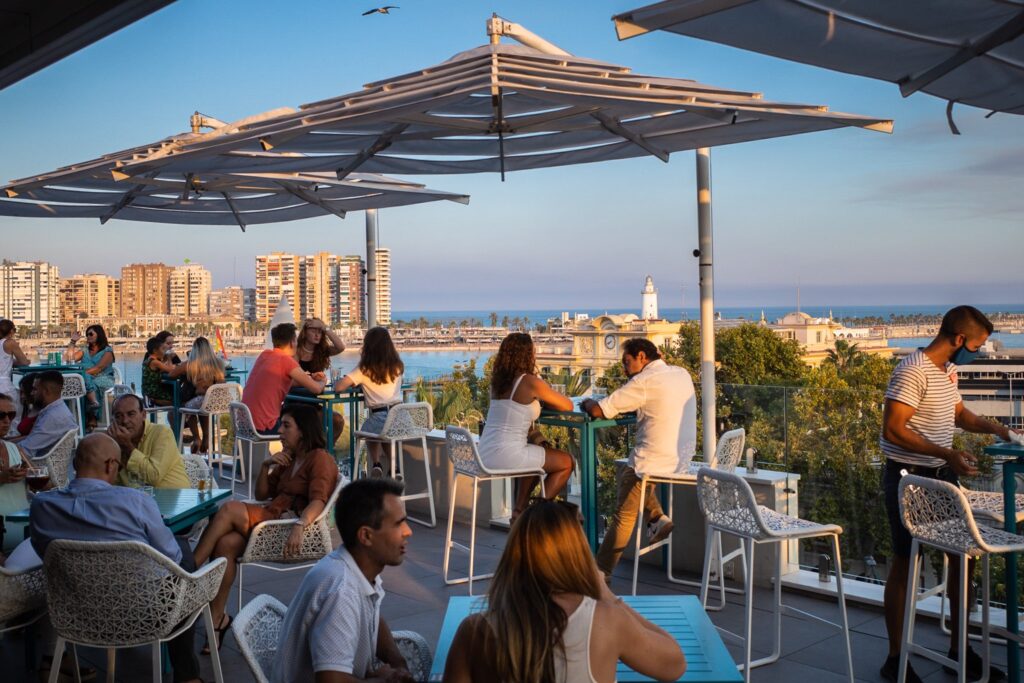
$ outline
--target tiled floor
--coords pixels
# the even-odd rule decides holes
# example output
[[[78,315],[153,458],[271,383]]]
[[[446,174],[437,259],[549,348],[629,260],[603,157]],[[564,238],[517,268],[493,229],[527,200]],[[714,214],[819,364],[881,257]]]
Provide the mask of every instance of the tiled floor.
[[[432,646],[437,640],[449,595],[465,595],[466,585],[447,587],[441,577],[444,526],[432,530],[413,524],[414,533],[404,565],[386,569],[383,578],[387,594],[381,610],[392,629],[409,629],[421,633]],[[753,680],[759,683],[789,682],[822,683],[845,680],[841,641],[838,633],[812,621],[786,616],[783,622],[782,658],[776,663],[753,670]],[[849,611],[855,670],[858,681],[881,681],[878,670],[886,652],[885,628],[880,610],[850,604]],[[282,573],[258,569],[246,571],[245,598],[268,592],[287,604],[306,572],[298,571]],[[14,636],[0,642],[1,681],[33,681],[35,674],[26,669],[22,636]],[[120,651],[117,662],[117,681],[151,681],[149,653],[145,648]],[[760,590],[755,601],[754,656],[763,656],[770,647],[770,591]],[[253,679],[231,635],[220,654],[226,681],[248,681]],[[505,536],[504,532],[483,529],[478,535],[478,572],[494,566]],[[834,621],[839,616],[835,603],[786,591],[783,601]],[[663,573],[644,567],[639,592],[649,594],[677,592],[692,593],[696,591],[665,582]],[[743,610],[741,596],[730,596],[729,604],[724,611],[710,613],[713,623],[736,632],[742,628]],[[956,679],[925,659],[915,658],[914,667],[926,681],[952,681]],[[946,644],[934,622],[924,620],[918,634],[937,649]],[[106,658],[102,651],[85,649],[80,655],[99,670],[102,681]],[[623,562],[612,588],[622,593],[629,591],[628,566]],[[1005,648],[993,647],[994,662],[1002,668],[1005,662]],[[208,657],[201,657],[204,679],[213,680]],[[465,568],[464,556],[453,553],[455,570]],[[729,645],[734,657],[739,657],[740,649]],[[233,596],[229,612],[238,612]],[[475,592],[487,590],[484,581]],[[201,627],[196,646],[201,646]]]

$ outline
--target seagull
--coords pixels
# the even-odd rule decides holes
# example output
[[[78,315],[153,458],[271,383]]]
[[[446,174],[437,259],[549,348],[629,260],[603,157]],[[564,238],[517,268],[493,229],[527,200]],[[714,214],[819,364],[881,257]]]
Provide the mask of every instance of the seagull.
[[[362,13],[362,16],[366,16],[374,13],[389,14],[391,9],[397,9],[401,7],[397,6],[383,6],[383,7],[372,9]]]

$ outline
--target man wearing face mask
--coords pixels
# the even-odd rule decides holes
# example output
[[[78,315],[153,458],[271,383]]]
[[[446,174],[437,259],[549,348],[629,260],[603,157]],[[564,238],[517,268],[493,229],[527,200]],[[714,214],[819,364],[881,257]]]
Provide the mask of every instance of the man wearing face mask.
[[[884,609],[889,641],[889,655],[881,670],[882,678],[892,681],[897,680],[910,552],[912,540],[900,518],[898,487],[903,472],[958,483],[958,477],[977,474],[975,457],[970,453],[952,448],[955,426],[969,432],[995,434],[1007,441],[1011,435],[1007,427],[974,414],[965,408],[957,387],[956,368],[974,361],[994,327],[982,312],[972,306],[958,306],[945,313],[938,335],[928,346],[907,356],[894,370],[887,389],[880,446],[886,457],[883,480],[886,506],[892,535],[893,552],[884,594]],[[952,606],[959,603],[959,561],[950,561],[947,588]],[[982,659],[969,647],[967,654],[968,681],[981,678]],[[958,610],[952,609],[950,658],[958,660]],[[1006,680],[1003,672],[992,667],[989,681]],[[909,665],[906,680],[911,683],[921,680]]]

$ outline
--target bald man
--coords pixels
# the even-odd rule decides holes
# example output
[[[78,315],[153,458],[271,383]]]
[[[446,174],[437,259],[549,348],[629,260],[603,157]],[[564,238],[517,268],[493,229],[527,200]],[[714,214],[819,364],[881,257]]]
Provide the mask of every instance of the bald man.
[[[157,550],[188,571],[195,571],[194,559],[187,543],[176,538],[164,523],[155,501],[140,490],[114,486],[121,464],[121,446],[106,434],[96,433],[85,436],[76,450],[74,464],[77,475],[66,488],[50,490],[37,494],[32,501],[30,515],[30,541],[38,555],[44,558],[49,542],[59,539],[86,541],[139,541]],[[167,645],[176,683],[186,681],[200,681],[198,659],[194,650],[194,625]]]

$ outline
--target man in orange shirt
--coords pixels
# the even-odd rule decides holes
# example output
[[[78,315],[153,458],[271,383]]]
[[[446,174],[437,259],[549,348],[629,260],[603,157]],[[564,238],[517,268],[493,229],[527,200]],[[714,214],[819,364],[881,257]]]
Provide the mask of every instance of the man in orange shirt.
[[[271,339],[274,349],[262,351],[253,365],[243,391],[242,402],[248,406],[253,418],[254,425],[261,434],[276,434],[280,424],[281,405],[293,385],[302,387],[317,395],[324,390],[327,380],[318,381],[302,370],[295,358],[297,343],[297,328],[292,322],[276,325],[271,331]]]

